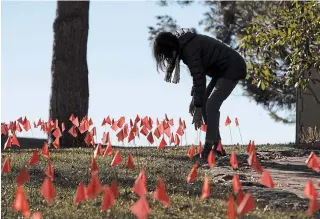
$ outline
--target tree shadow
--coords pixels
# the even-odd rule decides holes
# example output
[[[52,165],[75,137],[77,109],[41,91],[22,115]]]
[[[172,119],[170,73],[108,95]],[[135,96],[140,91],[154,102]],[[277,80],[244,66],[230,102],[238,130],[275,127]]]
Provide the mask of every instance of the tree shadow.
[[[273,162],[264,162],[263,161],[262,166],[266,167],[270,167],[271,169],[275,169],[283,171],[290,171],[294,172],[294,174],[304,177],[311,178],[309,177],[320,179],[320,173],[318,173],[305,165],[293,164],[284,164]]]

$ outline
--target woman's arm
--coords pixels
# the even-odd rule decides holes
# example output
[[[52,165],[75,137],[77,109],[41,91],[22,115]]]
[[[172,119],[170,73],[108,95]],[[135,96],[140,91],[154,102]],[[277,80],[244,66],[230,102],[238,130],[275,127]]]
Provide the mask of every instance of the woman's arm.
[[[204,103],[204,96],[206,88],[206,79],[203,68],[202,63],[199,52],[195,51],[189,55],[185,56],[185,63],[188,67],[191,73],[191,75],[193,79],[193,90],[194,104],[196,107],[200,107],[205,104]]]

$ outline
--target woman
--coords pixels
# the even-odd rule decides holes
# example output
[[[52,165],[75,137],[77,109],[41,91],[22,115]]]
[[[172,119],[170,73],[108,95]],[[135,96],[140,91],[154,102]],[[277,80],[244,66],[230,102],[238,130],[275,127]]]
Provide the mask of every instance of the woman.
[[[207,127],[206,137],[200,160],[200,164],[206,164],[208,156],[211,150],[217,155],[225,155],[224,151],[220,154],[216,151],[220,137],[219,126],[220,112],[220,108],[223,102],[231,93],[240,79],[244,79],[247,73],[245,60],[237,52],[226,45],[215,39],[205,35],[198,34],[189,29],[182,29],[173,33],[169,32],[160,32],[155,38],[153,42],[153,55],[156,61],[157,69],[165,72],[165,81],[172,83],[179,83],[180,77],[180,59],[188,66],[193,79],[192,98],[189,111],[193,116],[193,122],[196,130],[201,127],[202,121],[202,117]],[[206,90],[206,75],[212,78]]]

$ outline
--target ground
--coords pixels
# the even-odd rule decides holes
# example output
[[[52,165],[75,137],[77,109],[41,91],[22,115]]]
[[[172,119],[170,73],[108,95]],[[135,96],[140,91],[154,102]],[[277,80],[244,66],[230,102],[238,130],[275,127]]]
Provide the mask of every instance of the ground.
[[[290,146],[257,146],[258,157],[264,168],[269,168],[276,185],[276,189],[269,189],[258,183],[259,175],[251,170],[247,163],[248,156],[243,148],[226,147],[227,153],[236,150],[239,163],[239,170],[234,171],[229,164],[229,158],[220,158],[213,169],[198,169],[199,176],[193,184],[186,184],[186,179],[196,159],[190,160],[187,156],[188,147],[168,147],[160,151],[153,148],[118,148],[114,147],[114,151],[120,151],[123,161],[121,165],[116,167],[109,166],[113,156],[101,157],[97,159],[101,184],[109,184],[116,177],[120,191],[120,197],[116,200],[116,204],[110,211],[100,212],[101,196],[95,200],[82,203],[78,206],[73,204],[74,195],[78,184],[82,181],[87,185],[90,178],[90,166],[92,154],[92,148],[54,150],[50,153],[54,169],[54,184],[57,191],[57,198],[50,207],[40,193],[40,188],[45,176],[44,171],[47,167],[46,158],[41,158],[41,162],[34,167],[28,168],[31,178],[24,186],[32,212],[40,210],[45,218],[136,218],[129,209],[139,197],[132,192],[132,186],[141,169],[146,170],[148,191],[148,199],[151,210],[150,218],[226,218],[226,201],[228,196],[233,191],[231,182],[234,172],[238,173],[245,192],[253,193],[257,205],[256,209],[244,218],[306,218],[306,212],[308,205],[308,200],[304,198],[303,190],[308,179],[312,179],[316,186],[320,181],[320,175],[308,168],[304,163],[311,151],[295,149]],[[13,172],[1,175],[1,218],[17,218],[20,214],[12,210],[12,206],[16,187],[15,179],[21,167],[26,166],[33,150],[28,149],[18,151],[2,152],[2,160],[5,155],[9,156]],[[167,209],[151,198],[151,193],[155,188],[158,177],[162,177],[171,202],[171,207]],[[200,198],[204,175],[210,177],[211,187],[211,196],[202,202]],[[126,170],[125,162],[130,151],[133,153],[136,170]],[[319,212],[313,218],[320,218]]]

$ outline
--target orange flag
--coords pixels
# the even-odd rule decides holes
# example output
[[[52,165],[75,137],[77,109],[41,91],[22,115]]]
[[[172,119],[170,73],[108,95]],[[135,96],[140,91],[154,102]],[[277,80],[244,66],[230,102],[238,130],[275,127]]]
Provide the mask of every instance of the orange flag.
[[[163,204],[164,206],[169,208],[170,207],[170,203],[169,198],[166,191],[163,181],[160,177],[158,179],[157,186],[153,194],[153,198],[156,200],[157,200]]]
[[[304,194],[310,199],[312,200],[313,199],[317,199],[317,197],[318,195],[316,190],[315,187],[314,187],[311,179],[309,179],[307,184],[304,190]]]
[[[268,169],[266,169],[263,174],[261,179],[260,180],[261,184],[262,184],[269,188],[274,188],[275,186],[272,178]]]
[[[142,170],[136,180],[133,188],[133,191],[140,196],[143,196],[147,194],[146,182],[146,178],[144,170]]]
[[[42,148],[42,151],[41,152],[44,157],[48,159],[49,159],[50,155],[49,157],[49,150],[47,142],[44,142],[44,144]]]
[[[16,178],[16,182],[18,186],[21,186],[27,182],[30,178],[30,176],[27,169],[24,166],[20,171]]]
[[[254,210],[256,206],[255,207],[255,202],[251,194],[245,194],[245,195],[242,201],[238,207],[237,212],[240,215],[245,215],[250,211]]]
[[[54,177],[54,172],[51,161],[49,158],[48,163],[48,167],[45,171],[45,173],[52,181]]]
[[[114,194],[113,193],[109,187],[108,186],[104,186],[103,191],[103,198],[101,206],[101,210],[103,211],[107,210],[115,204]]]
[[[209,197],[210,193],[210,187],[209,178],[207,177],[205,177],[204,180],[202,191],[201,199],[203,200],[208,197]]]
[[[91,176],[91,180],[88,186],[87,185],[86,193],[87,193],[86,195],[88,199],[92,200],[98,196],[102,191],[102,189],[103,189],[99,179],[98,174],[92,174]]]
[[[126,163],[128,168],[130,169],[134,169],[135,168],[133,160],[133,156],[131,152],[130,151],[128,158],[127,163]]]
[[[195,146],[192,144],[189,149],[187,155],[191,160],[195,154]]]
[[[2,167],[2,173],[7,173],[11,172],[11,169],[9,159],[7,155],[5,158],[5,159],[4,163]]]
[[[187,178],[187,183],[193,182],[197,177],[198,175],[197,171],[198,165],[198,163],[195,163],[189,174]]]
[[[236,210],[235,203],[234,199],[232,195],[229,195],[227,203],[227,215],[228,219],[237,219],[237,215]]]
[[[119,197],[119,191],[116,179],[114,179],[111,184],[111,190],[113,193],[114,197]]]
[[[238,194],[238,193],[241,189],[242,185],[241,187],[241,183],[237,174],[235,173],[233,177],[233,180],[232,181],[234,194]]]
[[[311,153],[306,161],[307,166],[317,172],[320,172],[319,161],[318,157],[316,156],[314,152],[311,152]]]
[[[80,184],[78,185],[74,199],[74,203],[77,205],[83,201],[86,200],[86,191],[85,191],[86,189],[84,184],[82,183],[84,182],[80,182]]]
[[[56,197],[56,192],[53,184],[49,177],[46,177],[43,183],[40,191],[43,197],[45,198],[49,205],[51,204]]]
[[[119,165],[122,161],[122,158],[119,151],[118,150],[115,154],[115,155],[111,163],[111,166],[115,166]]]
[[[225,122],[225,126],[227,126],[231,124],[231,120],[229,116],[228,115]]]
[[[112,155],[113,153],[111,142],[110,144],[109,142],[104,152],[103,157],[104,157],[108,155]]]
[[[15,211],[17,211],[21,212],[24,216],[24,217],[28,218],[30,215],[29,203],[28,202],[26,196],[22,187],[20,186],[18,186],[15,194],[15,198],[14,201],[13,206],[12,206]]]
[[[310,199],[309,201],[309,205],[307,213],[308,216],[311,217],[315,211],[316,212],[319,208],[319,207],[317,199]]]
[[[163,137],[157,149],[160,150],[166,146],[167,144],[164,138],[165,137]]]
[[[213,168],[215,165],[215,158],[213,153],[211,149],[208,156],[208,163],[210,168]]]
[[[33,154],[28,164],[30,166],[32,166],[40,161],[40,157],[39,156],[38,151],[36,148],[33,152]]]
[[[151,211],[148,203],[146,198],[143,196],[141,196],[139,200],[130,208],[131,212],[137,216],[137,218],[142,219],[146,219],[148,215]]]
[[[93,155],[91,162],[91,173],[93,174],[97,174],[99,169],[98,168],[96,161],[96,160]]]
[[[233,152],[231,153],[230,162],[231,166],[235,169],[239,168],[238,167],[238,163],[237,158],[235,152]]]

